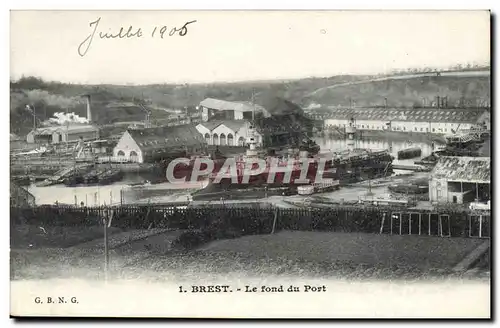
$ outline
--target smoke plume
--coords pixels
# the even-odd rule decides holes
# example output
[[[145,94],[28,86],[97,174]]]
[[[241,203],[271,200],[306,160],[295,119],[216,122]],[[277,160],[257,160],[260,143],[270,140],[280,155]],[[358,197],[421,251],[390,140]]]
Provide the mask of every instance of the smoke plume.
[[[55,123],[59,125],[63,125],[67,123],[88,123],[88,119],[83,117],[81,117],[73,112],[68,114],[60,112],[55,112],[57,113],[54,113],[53,117],[48,120],[52,123]]]

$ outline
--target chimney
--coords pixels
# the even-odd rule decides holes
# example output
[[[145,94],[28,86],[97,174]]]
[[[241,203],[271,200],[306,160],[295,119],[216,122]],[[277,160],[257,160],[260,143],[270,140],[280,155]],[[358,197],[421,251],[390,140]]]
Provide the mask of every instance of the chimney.
[[[87,119],[90,124],[92,121],[91,106],[90,101],[91,103],[91,96],[89,95],[85,95],[87,110]]]
[[[386,110],[388,108],[388,104],[386,96],[384,99],[384,106]]]
[[[439,110],[440,107],[440,100],[441,102],[440,96],[437,96],[437,98],[436,105]]]

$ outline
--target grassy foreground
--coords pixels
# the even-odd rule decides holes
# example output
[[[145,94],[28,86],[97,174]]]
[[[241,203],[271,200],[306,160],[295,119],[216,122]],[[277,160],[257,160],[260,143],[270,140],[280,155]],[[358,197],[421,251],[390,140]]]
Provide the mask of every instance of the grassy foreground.
[[[180,231],[170,231],[124,244],[119,244],[110,251],[109,275],[110,279],[138,279],[150,281],[169,281],[174,280],[197,281],[216,279],[226,276],[250,276],[265,277],[271,275],[298,277],[333,277],[345,279],[432,279],[453,276],[450,269],[484,240],[464,238],[447,238],[367,234],[285,231],[272,235],[257,235],[213,242],[193,251],[174,251],[168,245],[179,235]],[[103,279],[104,255],[102,247],[97,244],[93,247],[49,248],[11,251],[11,279],[81,278],[86,279]]]
[[[33,225],[12,225],[10,229],[10,245],[12,249],[34,249],[54,247],[62,248],[69,247],[97,239],[102,238],[104,234],[103,227],[95,226],[87,227],[83,229],[80,227],[44,227]],[[117,228],[112,227],[107,230],[110,235],[121,232],[121,230]]]

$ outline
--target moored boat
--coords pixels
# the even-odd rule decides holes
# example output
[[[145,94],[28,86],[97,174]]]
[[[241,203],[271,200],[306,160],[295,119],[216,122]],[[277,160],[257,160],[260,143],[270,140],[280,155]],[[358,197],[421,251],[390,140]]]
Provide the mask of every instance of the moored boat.
[[[123,172],[118,169],[110,168],[108,169],[98,169],[92,170],[85,174],[76,174],[64,180],[64,184],[71,187],[80,186],[101,185],[105,185],[122,180],[123,178]]]

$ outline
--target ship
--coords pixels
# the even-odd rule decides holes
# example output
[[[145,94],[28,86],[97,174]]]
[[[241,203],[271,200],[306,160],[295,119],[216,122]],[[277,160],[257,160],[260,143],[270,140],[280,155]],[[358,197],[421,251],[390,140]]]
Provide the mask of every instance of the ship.
[[[490,132],[485,125],[478,125],[472,127],[468,129],[460,129],[452,130],[452,133],[445,135],[446,146],[452,148],[468,148],[477,144],[483,143],[485,141],[490,137]]]
[[[191,176],[198,160],[199,164],[199,170],[206,170],[208,160],[213,164],[211,172],[217,174],[223,167],[227,160],[233,159],[239,167],[243,166],[246,160],[246,156],[236,158],[226,155],[220,151],[217,145],[215,150],[208,154],[204,155],[199,155],[191,157],[188,164],[183,163],[179,163],[174,167],[173,174],[176,179],[181,179],[185,178],[187,181],[191,181]],[[289,144],[280,148],[269,148],[256,150],[251,150],[251,152],[258,152],[250,157],[255,157],[271,159],[280,158],[289,158],[293,153],[294,155],[308,153],[307,158],[318,154],[320,150],[320,146],[310,139],[306,137],[299,142]],[[165,160],[160,163],[161,172],[165,172],[170,164],[171,160]],[[259,178],[263,178],[265,174],[261,176],[253,177],[251,181],[253,183],[259,184],[259,182],[253,180],[259,180]],[[253,137],[246,141],[249,147],[256,147],[252,144]],[[201,181],[206,180],[206,176],[200,176],[196,181]],[[298,172],[293,172],[292,175],[295,176]],[[164,178],[165,183],[168,180]],[[248,148],[247,153],[248,156]]]
[[[393,157],[388,150],[376,151],[360,148],[322,154],[312,154],[303,149],[291,149],[280,156],[268,156],[268,151],[261,149],[257,149],[251,136],[247,143],[249,147],[245,155],[234,159],[236,170],[228,170],[224,171],[214,165],[214,169],[208,176],[208,183],[207,187],[193,194],[193,198],[203,198],[209,194],[217,195],[223,192],[230,195],[234,191],[246,190],[250,193],[261,191],[268,195],[273,194],[273,191],[279,191],[280,194],[284,194],[283,189],[296,193],[299,186],[314,185],[326,180],[332,182],[336,186],[340,186],[361,181],[387,176],[393,173],[392,165]],[[259,164],[253,163],[250,168],[249,163],[258,159],[263,160],[265,164],[264,168],[259,168]],[[257,170],[261,173],[253,175],[248,174],[248,170]],[[303,162],[307,158],[307,163]]]
[[[81,174],[75,174],[68,178],[64,179],[64,184],[69,187],[82,186],[107,185],[119,181],[123,179],[123,174],[120,169],[108,168],[106,169],[94,169],[87,173]]]

